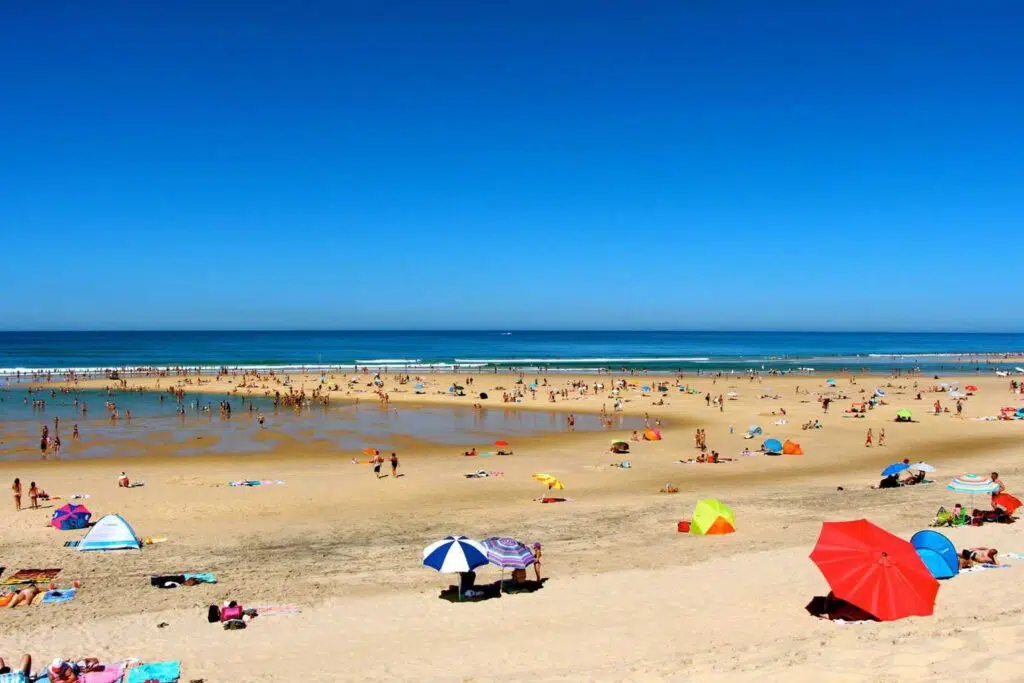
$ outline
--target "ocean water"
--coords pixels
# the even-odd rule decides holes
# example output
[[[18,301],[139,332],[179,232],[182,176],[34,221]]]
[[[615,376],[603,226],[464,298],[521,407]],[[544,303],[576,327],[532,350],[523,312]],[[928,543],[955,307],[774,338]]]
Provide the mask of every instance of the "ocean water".
[[[0,332],[0,375],[8,377],[35,370],[72,368],[95,371],[110,368],[166,367],[332,368],[343,369],[358,367],[425,370],[514,368],[583,369],[717,370],[741,372],[751,369],[793,370],[810,367],[817,369],[918,367],[922,370],[974,372],[1001,361],[998,357],[971,359],[970,354],[1024,353],[1024,334],[736,332],[564,331],[254,331]]]

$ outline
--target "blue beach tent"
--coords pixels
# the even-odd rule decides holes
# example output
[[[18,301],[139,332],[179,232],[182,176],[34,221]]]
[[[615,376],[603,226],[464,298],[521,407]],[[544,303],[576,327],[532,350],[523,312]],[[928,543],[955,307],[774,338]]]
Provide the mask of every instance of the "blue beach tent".
[[[916,533],[911,537],[911,543],[924,564],[936,579],[947,579],[956,576],[959,572],[959,560],[955,546],[947,537],[938,532],[930,530],[924,530]]]
[[[763,442],[763,448],[766,453],[773,454],[781,454],[783,450],[783,444],[777,439],[771,438],[773,439],[768,439]]]

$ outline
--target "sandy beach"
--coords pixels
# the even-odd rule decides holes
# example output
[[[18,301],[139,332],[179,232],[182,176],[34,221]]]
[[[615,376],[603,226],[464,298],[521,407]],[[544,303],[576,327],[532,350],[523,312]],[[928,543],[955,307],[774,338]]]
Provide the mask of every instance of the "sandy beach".
[[[613,410],[612,381],[624,378],[622,414],[661,422],[662,441],[634,443],[627,457],[607,452],[611,438],[630,438],[630,429],[565,432],[521,439],[510,457],[466,457],[454,446],[406,441],[399,450],[401,477],[376,479],[360,452],[275,434],[272,416],[266,430],[274,446],[266,453],[177,455],[178,443],[142,442],[135,457],[0,462],[6,480],[37,481],[52,495],[86,494],[95,516],[117,511],[143,536],[167,539],[136,552],[79,553],[62,545],[79,534],[54,531],[48,522],[57,500],[35,510],[0,509],[0,566],[61,568],[60,582],[82,581],[74,602],[0,611],[3,656],[181,659],[184,680],[307,681],[369,680],[452,681],[527,680],[943,680],[971,675],[1013,681],[1023,660],[1020,580],[1024,563],[1007,560],[1008,568],[965,574],[942,584],[933,616],[885,623],[839,624],[810,618],[803,605],[829,588],[809,557],[823,521],[866,518],[905,538],[930,524],[938,507],[970,500],[944,487],[957,474],[999,472],[1011,493],[1021,490],[1020,452],[1024,423],[978,420],[1021,402],[1004,377],[961,378],[977,387],[959,415],[931,378],[837,377],[837,388],[826,387],[825,377],[672,378],[665,393],[640,391],[664,378],[552,375],[520,404],[502,403],[516,376],[477,374],[463,397],[452,396],[446,388],[467,378],[431,374],[421,395],[392,375],[382,379],[393,410],[480,403],[483,410],[548,410],[589,414]],[[543,544],[543,590],[479,603],[452,604],[437,597],[454,579],[421,566],[421,549],[452,532],[478,538],[500,534]],[[213,401],[285,390],[280,378],[266,378],[243,390],[238,376],[184,385],[175,377],[128,379],[128,388],[180,388]],[[703,538],[676,532],[677,521],[689,518],[697,499],[719,497],[736,511],[737,534]],[[259,617],[238,633],[206,623],[206,605],[232,599],[248,604],[296,605],[301,613]],[[947,530],[956,547],[987,546],[1024,553],[1021,526],[992,524]],[[934,484],[875,491],[881,468],[905,458],[935,465]],[[328,377],[332,404],[378,401],[368,375]],[[761,442],[741,437],[750,423],[763,426],[764,436],[799,441],[804,456],[741,455]],[[218,584],[162,590],[149,586],[150,574],[215,571]],[[717,464],[677,464],[698,456],[693,431],[705,428],[709,447],[732,461]],[[530,476],[547,472],[565,482],[565,503],[540,504],[546,489]],[[855,419],[843,411],[884,387],[886,403]],[[549,402],[547,391],[602,381],[606,389]],[[289,387],[311,393],[320,377],[290,376]],[[124,490],[115,483],[122,469],[146,486]],[[242,478],[285,482],[249,488],[226,485]],[[913,409],[915,423],[893,423],[900,408]],[[836,397],[826,416],[816,398],[825,391]],[[733,392],[721,410],[704,399]],[[478,582],[498,580],[497,569],[483,568]],[[929,414],[936,397],[952,412]],[[462,475],[482,469],[494,476],[469,480]],[[817,418],[824,427],[805,431],[800,425]],[[864,447],[868,427],[877,435],[873,447]],[[15,386],[5,396],[20,400],[24,386]],[[667,483],[679,488],[676,494],[658,493]],[[611,467],[628,457],[631,469]]]

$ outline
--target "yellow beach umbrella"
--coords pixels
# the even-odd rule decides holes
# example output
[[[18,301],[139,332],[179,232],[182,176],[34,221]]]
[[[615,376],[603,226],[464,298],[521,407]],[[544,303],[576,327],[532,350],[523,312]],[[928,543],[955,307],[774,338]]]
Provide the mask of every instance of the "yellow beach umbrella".
[[[547,485],[549,489],[564,490],[564,485],[560,480],[549,474],[540,473],[532,475],[535,480]]]

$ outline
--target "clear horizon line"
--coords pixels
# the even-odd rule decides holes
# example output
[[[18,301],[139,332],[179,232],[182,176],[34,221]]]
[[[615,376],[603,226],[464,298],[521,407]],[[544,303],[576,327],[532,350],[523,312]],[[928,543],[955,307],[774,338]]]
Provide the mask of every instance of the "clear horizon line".
[[[602,328],[500,328],[496,327],[458,328],[304,328],[269,327],[265,328],[166,328],[123,328],[93,329],[88,328],[48,329],[0,329],[0,334],[56,334],[165,333],[292,333],[296,334],[325,332],[330,333],[450,333],[494,332],[527,333],[679,333],[713,334],[722,333],[761,334],[877,334],[905,335],[924,334],[944,335],[948,334],[969,335],[1024,335],[1024,331],[990,330],[940,330],[932,329],[910,330],[843,329],[775,328],[622,328],[618,329]]]

